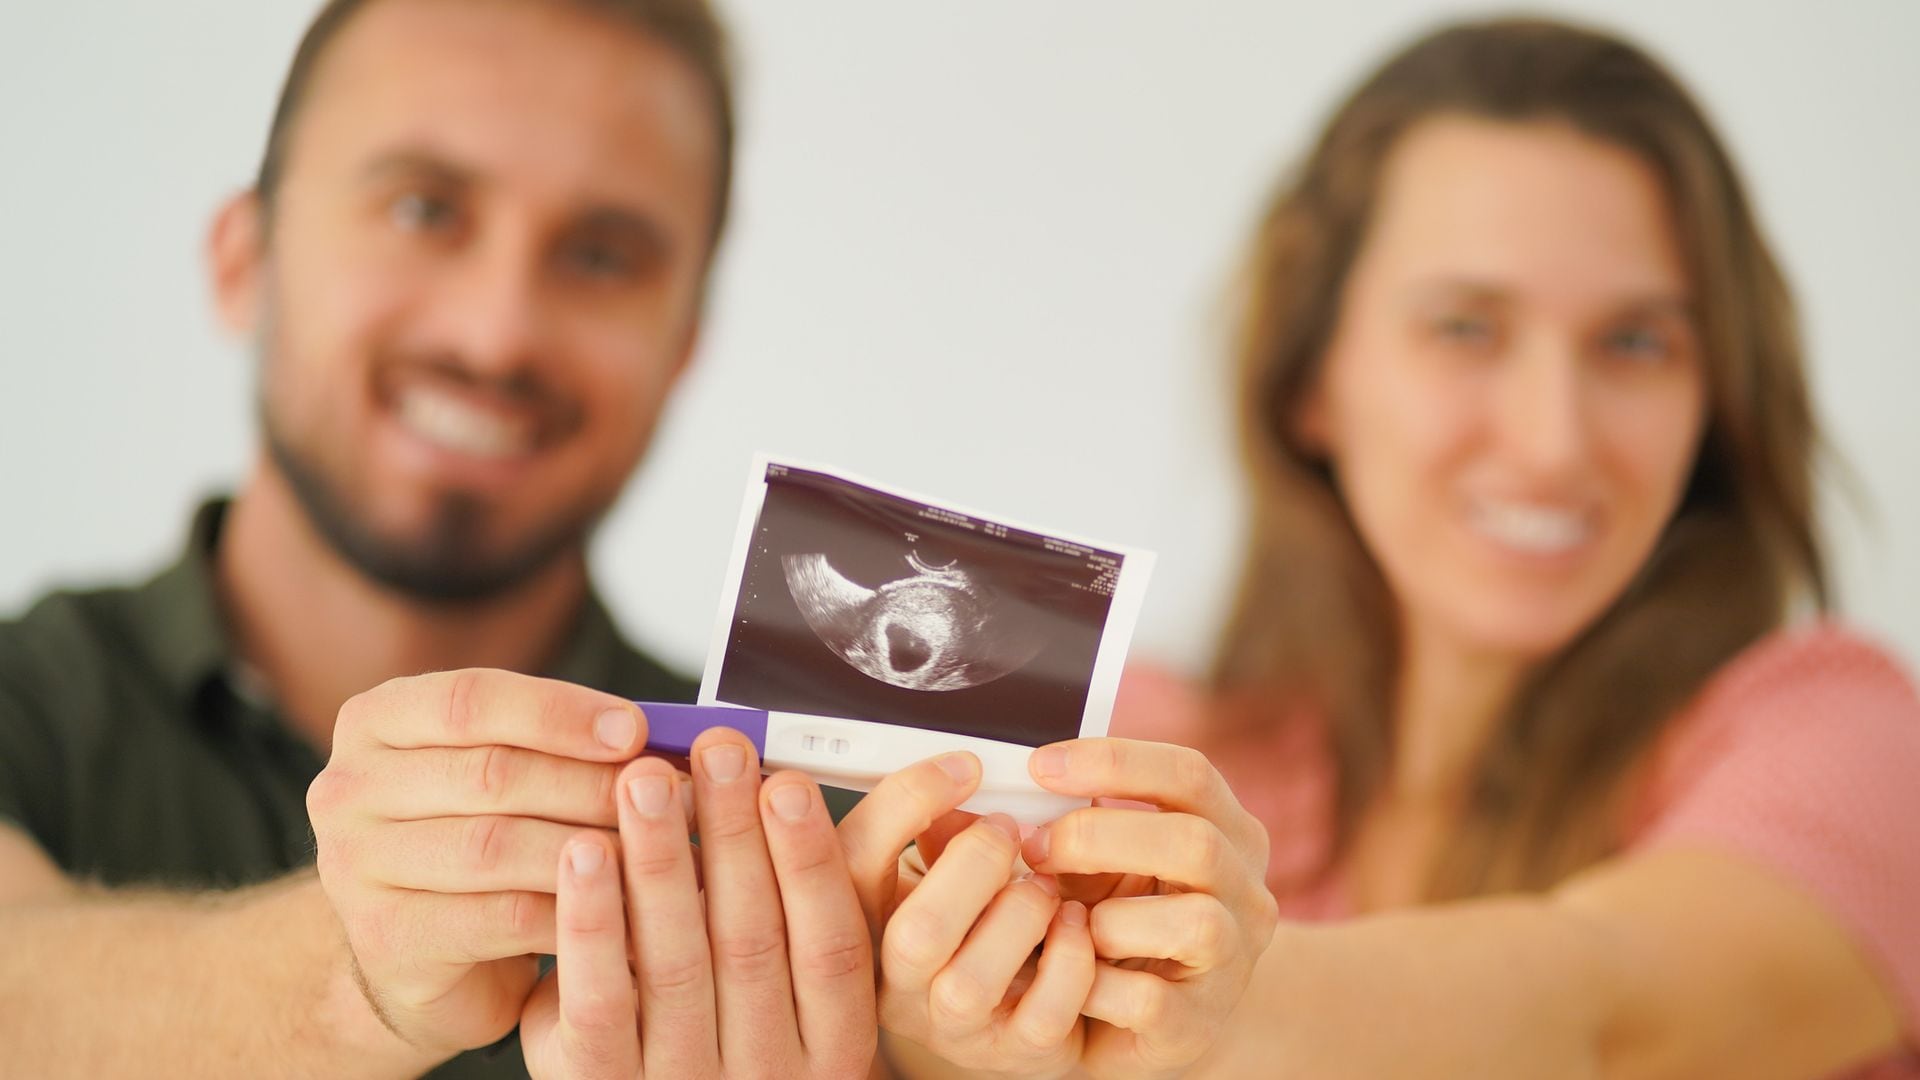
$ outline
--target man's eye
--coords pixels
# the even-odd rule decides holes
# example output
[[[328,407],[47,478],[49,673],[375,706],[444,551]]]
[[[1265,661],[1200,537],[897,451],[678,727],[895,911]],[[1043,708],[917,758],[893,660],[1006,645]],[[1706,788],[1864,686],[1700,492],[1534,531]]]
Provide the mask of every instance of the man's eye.
[[[402,195],[394,201],[390,209],[391,218],[402,228],[423,231],[437,231],[451,227],[457,220],[457,209],[451,200],[422,192],[411,192]]]
[[[618,245],[593,242],[583,242],[570,245],[565,254],[566,263],[575,271],[588,277],[615,278],[630,276],[634,270],[634,260]]]

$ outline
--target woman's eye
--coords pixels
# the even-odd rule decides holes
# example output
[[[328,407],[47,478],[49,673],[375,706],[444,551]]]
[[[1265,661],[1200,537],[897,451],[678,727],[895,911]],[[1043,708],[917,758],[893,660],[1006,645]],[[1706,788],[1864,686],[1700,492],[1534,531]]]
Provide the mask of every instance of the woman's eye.
[[[452,201],[438,196],[419,192],[411,192],[402,195],[392,203],[390,214],[394,221],[403,228],[418,231],[437,231],[450,227],[457,220],[457,210]]]
[[[1667,338],[1654,330],[1644,327],[1622,327],[1609,332],[1603,340],[1603,348],[1610,355],[1632,360],[1657,361],[1666,359],[1671,351]]]
[[[1432,324],[1432,331],[1435,337],[1445,342],[1472,345],[1479,345],[1491,342],[1495,335],[1495,328],[1491,320],[1479,316],[1460,314],[1450,314],[1437,317]]]

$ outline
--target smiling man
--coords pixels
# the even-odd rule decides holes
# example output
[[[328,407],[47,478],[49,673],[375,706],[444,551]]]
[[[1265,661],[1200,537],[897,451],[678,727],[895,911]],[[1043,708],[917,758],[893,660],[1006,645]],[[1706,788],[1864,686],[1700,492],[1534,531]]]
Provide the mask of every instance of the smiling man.
[[[529,954],[553,952],[555,876],[563,843],[585,826],[613,835],[615,775],[645,742],[645,720],[627,698],[683,699],[693,688],[623,642],[590,587],[585,544],[641,457],[666,399],[690,358],[729,190],[732,120],[721,28],[702,0],[333,0],[320,13],[295,57],[256,185],[220,210],[208,244],[214,292],[226,324],[257,347],[261,449],[240,491],[201,508],[180,562],[142,587],[51,595],[0,634],[0,1071],[9,1075],[412,1075],[452,1058],[448,1075],[520,1074],[519,1054],[463,1055],[510,1032],[539,974]],[[696,765],[695,792],[736,815],[749,860],[769,857],[752,829],[758,777],[723,746],[717,772]],[[849,991],[850,1063],[872,1049],[871,978]],[[771,791],[806,812],[787,831],[831,836],[823,808]]]

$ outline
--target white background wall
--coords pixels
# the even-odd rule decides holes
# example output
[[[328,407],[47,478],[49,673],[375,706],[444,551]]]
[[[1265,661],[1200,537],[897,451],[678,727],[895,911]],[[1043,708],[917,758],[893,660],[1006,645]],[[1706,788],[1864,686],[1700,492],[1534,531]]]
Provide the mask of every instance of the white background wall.
[[[1158,549],[1162,554],[1138,648],[1186,664],[1204,655],[1234,559],[1238,512],[1223,421],[1223,287],[1265,191],[1332,102],[1383,51],[1457,7],[1410,1],[1358,4],[1207,0],[727,0],[745,61],[743,176],[707,345],[647,464],[598,545],[600,577],[625,625],[668,658],[694,670],[703,657],[748,456],[759,447],[820,459],[1036,523]],[[251,373],[244,349],[217,336],[198,255],[205,222],[217,199],[251,177],[278,82],[314,0],[0,1],[0,611],[16,610],[48,586],[141,575],[171,556],[195,497],[233,482],[252,448]],[[1668,58],[1704,100],[1734,148],[1804,305],[1819,400],[1836,444],[1858,473],[1871,514],[1828,517],[1848,611],[1912,657],[1920,656],[1920,365],[1913,319],[1920,300],[1919,4],[1617,0],[1553,6],[1622,27]]]

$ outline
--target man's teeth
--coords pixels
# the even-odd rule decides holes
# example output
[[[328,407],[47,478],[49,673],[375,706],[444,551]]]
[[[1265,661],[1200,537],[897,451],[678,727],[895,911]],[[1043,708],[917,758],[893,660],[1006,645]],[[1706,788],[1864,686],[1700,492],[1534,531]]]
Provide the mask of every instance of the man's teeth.
[[[414,389],[401,394],[398,415],[403,425],[416,435],[449,450],[477,457],[504,458],[525,454],[532,449],[531,431],[527,426],[506,421],[487,411],[467,404],[454,397],[425,389]]]
[[[1510,503],[1479,502],[1474,506],[1473,521],[1479,531],[1502,544],[1525,552],[1547,554],[1557,553],[1576,547],[1588,538],[1591,528],[1587,515],[1577,512]]]

